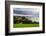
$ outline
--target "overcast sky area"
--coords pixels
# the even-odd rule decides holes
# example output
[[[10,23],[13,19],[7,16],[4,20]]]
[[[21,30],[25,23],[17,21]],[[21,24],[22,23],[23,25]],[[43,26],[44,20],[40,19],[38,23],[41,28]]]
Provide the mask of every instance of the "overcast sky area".
[[[17,8],[15,9],[14,7],[13,13],[17,15],[17,14],[20,15],[32,15],[32,17],[39,17],[39,11],[34,11],[33,9],[29,8]]]

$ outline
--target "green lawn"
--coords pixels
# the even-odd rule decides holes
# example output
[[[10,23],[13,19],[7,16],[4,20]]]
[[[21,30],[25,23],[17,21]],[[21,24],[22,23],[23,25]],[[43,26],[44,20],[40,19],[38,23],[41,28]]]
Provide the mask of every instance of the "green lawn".
[[[39,27],[39,24],[14,24],[14,26],[13,24],[14,28],[18,28],[29,27]]]

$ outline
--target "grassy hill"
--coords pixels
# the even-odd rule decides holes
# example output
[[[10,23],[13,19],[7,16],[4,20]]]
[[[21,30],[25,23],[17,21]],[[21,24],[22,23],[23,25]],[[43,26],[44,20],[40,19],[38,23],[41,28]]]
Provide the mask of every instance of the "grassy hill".
[[[39,24],[14,24],[14,26],[13,24],[14,28],[19,28],[30,27],[39,27]]]

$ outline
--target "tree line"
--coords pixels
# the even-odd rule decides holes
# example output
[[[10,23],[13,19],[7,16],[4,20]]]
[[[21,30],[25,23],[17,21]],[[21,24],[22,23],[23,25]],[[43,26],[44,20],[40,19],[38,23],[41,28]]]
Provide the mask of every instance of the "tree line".
[[[20,24],[18,23],[27,24],[39,24],[39,22],[34,22],[36,21],[32,22],[33,21],[29,20],[23,16],[13,16],[13,20],[14,24]]]

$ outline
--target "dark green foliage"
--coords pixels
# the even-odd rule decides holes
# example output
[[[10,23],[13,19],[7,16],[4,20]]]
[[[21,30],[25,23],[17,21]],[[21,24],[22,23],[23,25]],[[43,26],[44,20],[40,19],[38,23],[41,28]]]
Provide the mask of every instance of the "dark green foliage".
[[[18,23],[25,24],[35,24],[33,23],[40,24],[37,22],[33,22],[30,20],[29,20],[23,16],[13,16],[14,22],[14,24],[20,24]]]

